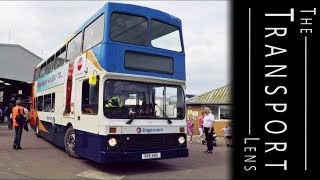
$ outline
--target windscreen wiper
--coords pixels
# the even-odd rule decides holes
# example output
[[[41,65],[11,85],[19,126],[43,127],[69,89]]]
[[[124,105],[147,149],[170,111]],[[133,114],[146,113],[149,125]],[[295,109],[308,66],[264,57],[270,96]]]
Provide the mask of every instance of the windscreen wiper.
[[[133,114],[129,116],[131,116],[131,117],[127,122],[126,120],[126,124],[131,124],[132,123],[134,119],[134,115]]]
[[[157,106],[165,117],[168,121],[168,124],[172,124],[172,121],[171,120],[162,109],[156,102],[155,105],[157,105]]]
[[[131,110],[131,107],[129,113],[130,118],[127,122],[126,120],[126,124],[131,124],[133,121],[135,116],[135,112]]]

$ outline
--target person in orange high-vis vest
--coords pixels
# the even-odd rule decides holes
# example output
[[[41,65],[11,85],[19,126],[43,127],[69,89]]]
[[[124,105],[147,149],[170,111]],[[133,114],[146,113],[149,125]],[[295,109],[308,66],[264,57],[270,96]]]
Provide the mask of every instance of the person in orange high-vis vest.
[[[16,149],[22,149],[22,147],[20,145],[22,134],[23,129],[23,125],[20,124],[20,126],[16,121],[16,117],[19,113],[19,110],[21,114],[27,114],[28,112],[28,110],[22,106],[21,105],[21,101],[19,100],[16,101],[16,106],[12,108],[12,115],[13,125],[15,129],[15,134],[13,148]]]

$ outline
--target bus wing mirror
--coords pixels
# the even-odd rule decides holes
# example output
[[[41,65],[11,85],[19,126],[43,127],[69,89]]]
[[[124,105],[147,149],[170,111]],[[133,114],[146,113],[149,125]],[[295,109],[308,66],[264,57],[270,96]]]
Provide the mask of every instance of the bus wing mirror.
[[[97,75],[89,75],[89,84],[92,85],[96,85],[97,77]]]

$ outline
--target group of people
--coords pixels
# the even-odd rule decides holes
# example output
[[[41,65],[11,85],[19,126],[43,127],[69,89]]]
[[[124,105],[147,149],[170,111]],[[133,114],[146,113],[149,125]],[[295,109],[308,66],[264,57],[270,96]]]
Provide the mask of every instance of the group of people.
[[[5,107],[3,111],[1,108],[1,118],[3,118],[4,119],[0,121],[4,124],[5,123],[9,124],[8,125],[8,130],[15,128],[15,133],[13,147],[15,149],[22,149],[21,144],[21,139],[22,133],[24,126],[24,124],[21,124],[17,123],[16,118],[19,114],[21,114],[25,117],[27,116],[28,110],[24,107],[21,105],[21,101],[19,100],[17,100],[15,104],[17,104],[15,106],[11,103],[6,107]]]
[[[199,135],[197,139],[198,142],[202,142],[205,139],[207,143],[207,149],[204,153],[211,154],[212,154],[213,147],[213,143],[214,123],[215,119],[209,107],[204,107],[204,108],[201,114],[198,118],[198,129],[200,134]],[[232,136],[232,134],[231,123],[227,123],[225,127],[220,130],[224,133],[224,137],[226,141],[226,145],[230,147]],[[193,134],[194,128],[194,124],[195,116],[191,114],[188,119],[187,124],[188,133],[190,136],[189,142],[192,143]]]

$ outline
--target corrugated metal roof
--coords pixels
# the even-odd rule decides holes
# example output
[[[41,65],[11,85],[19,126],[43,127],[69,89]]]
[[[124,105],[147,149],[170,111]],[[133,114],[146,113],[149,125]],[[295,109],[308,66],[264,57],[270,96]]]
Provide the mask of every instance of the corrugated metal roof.
[[[226,86],[207,92],[198,96],[193,97],[187,100],[186,104],[232,104],[232,86],[230,85],[226,85]]]

